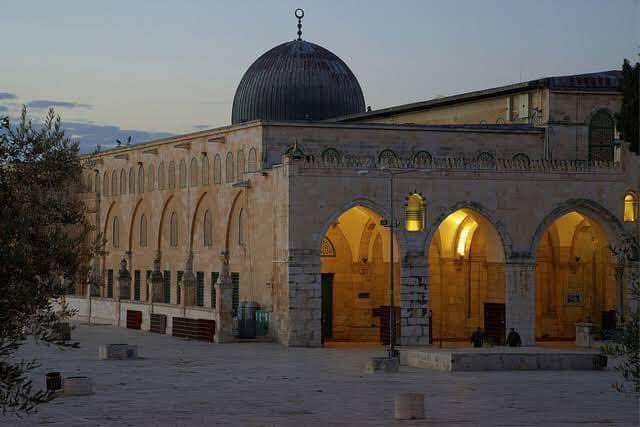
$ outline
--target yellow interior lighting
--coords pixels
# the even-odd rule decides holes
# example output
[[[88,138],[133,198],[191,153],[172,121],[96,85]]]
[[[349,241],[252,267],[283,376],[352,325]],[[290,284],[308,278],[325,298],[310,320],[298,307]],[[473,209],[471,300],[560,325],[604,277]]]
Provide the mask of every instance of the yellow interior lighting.
[[[405,213],[405,227],[407,231],[414,232],[418,232],[423,230],[424,226],[424,209],[423,198],[418,194],[414,193],[409,197],[406,208]]]
[[[470,219],[465,223],[463,224],[462,228],[459,233],[456,251],[459,256],[464,256],[467,248],[467,244],[471,239],[478,225],[474,220]]]
[[[637,216],[638,204],[637,199],[635,195],[631,193],[626,193],[624,201],[624,222],[637,222]]]

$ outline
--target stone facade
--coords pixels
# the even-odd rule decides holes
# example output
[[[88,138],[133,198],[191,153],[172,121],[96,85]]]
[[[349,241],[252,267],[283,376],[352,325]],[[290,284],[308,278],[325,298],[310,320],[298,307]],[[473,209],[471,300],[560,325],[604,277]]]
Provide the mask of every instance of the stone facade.
[[[318,346],[322,344],[322,273],[342,274],[342,282],[350,285],[337,289],[333,301],[349,313],[339,316],[340,307],[333,309],[336,338],[359,340],[375,339],[379,321],[371,311],[390,297],[387,287],[390,262],[396,269],[396,303],[400,308],[401,345],[425,345],[433,339],[430,311],[444,308],[430,300],[430,284],[447,268],[450,282],[456,276],[456,255],[442,256],[437,268],[430,259],[430,247],[436,240],[442,246],[442,231],[438,230],[449,215],[461,210],[472,213],[483,228],[495,230],[494,239],[485,241],[482,251],[496,251],[496,257],[475,258],[481,268],[469,271],[483,291],[473,290],[472,298],[490,294],[505,305],[506,327],[517,328],[526,346],[536,342],[536,271],[538,248],[547,230],[557,219],[571,212],[577,212],[599,227],[608,244],[615,245],[638,233],[638,222],[624,222],[624,198],[627,191],[640,192],[639,159],[621,144],[613,161],[589,162],[588,123],[595,110],[617,111],[621,97],[616,93],[563,93],[540,88],[531,95],[532,108],[543,108],[544,118],[539,127],[514,123],[501,126],[453,126],[402,124],[416,118],[395,116],[393,123],[339,122],[250,122],[116,149],[86,156],[85,195],[89,218],[106,242],[106,254],[100,258],[93,279],[101,285],[98,300],[131,299],[125,304],[148,313],[159,308],[173,315],[228,320],[231,312],[218,313],[214,297],[215,281],[222,270],[221,252],[227,254],[232,289],[224,289],[224,301],[255,300],[270,316],[269,335],[289,346]],[[321,259],[320,249],[324,236],[337,240],[332,227],[344,213],[357,206],[370,210],[372,237],[344,237],[349,247],[349,263]],[[407,198],[416,193],[424,198],[424,227],[418,231],[406,231],[402,224]],[[388,255],[389,236],[379,226],[379,220],[393,218],[401,223],[395,232],[396,252],[392,261]],[[124,258],[131,278],[130,295],[118,295],[118,269]],[[149,298],[147,276],[157,260],[164,285]],[[393,195],[394,211],[389,212],[389,175],[379,169],[384,166],[397,173]],[[460,299],[469,309],[464,329],[483,320],[483,314]],[[100,314],[123,326],[119,305]],[[464,296],[450,293],[451,305]],[[78,292],[87,292],[85,283]],[[474,108],[490,108],[481,103]],[[506,106],[508,97],[499,102]]]

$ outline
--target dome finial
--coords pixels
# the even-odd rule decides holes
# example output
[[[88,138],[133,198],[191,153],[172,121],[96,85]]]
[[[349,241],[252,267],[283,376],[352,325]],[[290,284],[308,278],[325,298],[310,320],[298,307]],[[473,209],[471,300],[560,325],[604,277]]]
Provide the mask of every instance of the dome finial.
[[[298,40],[301,40],[302,30],[301,31],[302,26],[301,21],[304,16],[304,10],[300,8],[296,8],[298,9],[295,9],[294,14],[295,16],[298,20],[297,28],[298,28],[297,34],[298,36]]]

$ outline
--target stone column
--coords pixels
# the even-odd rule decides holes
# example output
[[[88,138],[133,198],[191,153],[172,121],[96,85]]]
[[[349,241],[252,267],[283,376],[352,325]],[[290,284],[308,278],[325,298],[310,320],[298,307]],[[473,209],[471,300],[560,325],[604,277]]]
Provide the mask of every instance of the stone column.
[[[423,253],[408,253],[402,260],[400,287],[401,301],[400,305],[401,309],[401,331],[400,344],[405,346],[410,345],[428,345],[429,341],[428,308],[427,256]]]
[[[531,346],[535,345],[535,322],[536,318],[535,309],[535,261],[529,257],[513,257],[506,262],[506,334],[512,327],[520,335],[523,346]]]
[[[153,303],[164,302],[164,297],[163,290],[164,282],[162,273],[160,269],[160,259],[161,255],[159,251],[158,251],[155,258],[153,262],[153,266],[152,271],[147,281],[147,294],[148,302]]]
[[[220,256],[221,262],[221,270],[217,281],[214,286],[216,290],[215,335],[213,340],[217,343],[223,343],[235,341],[233,334],[233,306],[232,299],[233,287],[229,271],[229,255],[228,251],[223,251]]]
[[[321,335],[322,331],[321,322],[321,295],[320,258],[317,250],[303,249],[290,250],[288,260],[288,331],[285,342],[288,346],[311,347],[318,347],[322,346]]]
[[[185,265],[184,272],[182,278],[182,287],[181,285],[182,296],[181,301],[183,306],[196,306],[196,278],[193,272],[193,255],[190,251],[185,261]]]

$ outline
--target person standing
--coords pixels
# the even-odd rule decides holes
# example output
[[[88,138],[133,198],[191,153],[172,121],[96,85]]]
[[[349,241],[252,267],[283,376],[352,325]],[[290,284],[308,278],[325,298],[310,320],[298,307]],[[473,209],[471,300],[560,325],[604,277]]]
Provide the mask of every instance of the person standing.
[[[479,348],[483,346],[484,335],[479,326],[478,326],[471,336],[470,339],[473,344],[474,347]]]
[[[521,341],[520,335],[513,329],[515,328],[510,328],[510,332],[507,338],[506,344],[511,347],[516,347],[521,346],[522,342]]]

